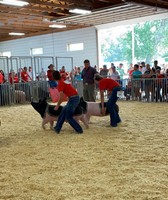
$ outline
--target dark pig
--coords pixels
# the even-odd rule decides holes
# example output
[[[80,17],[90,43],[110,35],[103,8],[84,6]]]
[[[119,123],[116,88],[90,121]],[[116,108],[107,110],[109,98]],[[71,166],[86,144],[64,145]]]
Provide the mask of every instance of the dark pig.
[[[45,124],[50,123],[50,128],[53,129],[54,120],[55,121],[57,121],[60,114],[63,108],[63,106],[59,106],[59,109],[55,111],[55,109],[54,111],[55,105],[51,105],[47,103],[46,99],[42,99],[44,100],[39,100],[39,102],[31,102],[31,104],[36,111],[40,114],[43,120],[42,121],[42,128],[45,129]],[[88,128],[88,124],[86,119],[85,118],[86,109],[87,105],[85,101],[84,103],[83,100],[78,106],[75,111],[74,115],[74,119],[79,122],[79,120],[82,121],[86,128]]]

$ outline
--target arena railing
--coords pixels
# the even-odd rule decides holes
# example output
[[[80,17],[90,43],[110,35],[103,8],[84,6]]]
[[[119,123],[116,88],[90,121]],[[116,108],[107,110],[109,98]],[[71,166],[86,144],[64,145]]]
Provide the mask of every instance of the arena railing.
[[[36,101],[40,99],[47,98],[49,97],[48,82],[46,81],[30,81],[32,82],[22,83],[23,82],[11,84],[9,83],[0,84],[0,105],[3,106],[7,105],[24,104],[29,103],[33,100],[34,101]]]
[[[118,98],[121,100],[141,101],[146,102],[168,102],[168,78],[145,78],[141,79],[128,79],[116,80],[122,85],[123,91],[122,95]],[[11,84],[9,82],[2,84],[0,84],[0,106],[20,104],[24,104],[29,103],[33,100],[38,101],[39,99],[48,98],[50,97],[49,90],[49,86],[47,81],[30,81],[32,82],[22,83],[22,82]],[[78,92],[80,97],[83,96],[83,82],[81,81],[73,81],[73,84],[75,88],[76,88]],[[95,95],[96,99],[100,101],[100,97],[98,87],[96,86]],[[107,99],[107,94],[105,91],[105,96]]]
[[[147,78],[135,79],[131,78],[133,79],[125,79],[115,80],[117,81],[121,84],[123,92],[122,94],[120,93],[119,99],[122,100],[142,101],[143,102],[168,102],[168,78]],[[100,101],[100,97],[98,88],[96,88],[96,99]],[[105,96],[107,99],[107,94],[105,91]]]

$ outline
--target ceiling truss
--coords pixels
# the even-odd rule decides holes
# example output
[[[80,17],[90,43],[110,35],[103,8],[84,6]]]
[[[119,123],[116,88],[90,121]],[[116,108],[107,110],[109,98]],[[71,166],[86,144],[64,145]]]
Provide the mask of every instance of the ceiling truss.
[[[110,23],[120,21],[153,15],[165,13],[168,13],[168,0],[79,0],[26,0],[29,4],[29,5],[19,8],[15,6],[0,4],[0,42],[20,38],[35,36],[43,34],[52,33],[63,31],[71,30]],[[92,13],[88,15],[79,15],[70,13],[69,10],[74,8],[85,9],[92,11]],[[53,24],[65,24],[67,28],[59,29],[53,29],[48,26]],[[8,32],[22,32],[26,34],[23,36],[10,36]]]

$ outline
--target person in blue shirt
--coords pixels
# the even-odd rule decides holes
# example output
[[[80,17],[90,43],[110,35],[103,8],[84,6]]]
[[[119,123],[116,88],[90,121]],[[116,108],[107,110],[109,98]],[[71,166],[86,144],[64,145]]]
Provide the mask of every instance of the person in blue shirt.
[[[80,67],[77,67],[77,68],[76,72],[74,76],[75,80],[80,81],[82,80],[82,73]]]
[[[139,65],[137,64],[135,64],[134,67],[134,71],[132,73],[132,81],[133,95],[132,95],[134,100],[141,100],[141,94],[140,90],[141,86],[141,81],[142,73],[139,69]]]

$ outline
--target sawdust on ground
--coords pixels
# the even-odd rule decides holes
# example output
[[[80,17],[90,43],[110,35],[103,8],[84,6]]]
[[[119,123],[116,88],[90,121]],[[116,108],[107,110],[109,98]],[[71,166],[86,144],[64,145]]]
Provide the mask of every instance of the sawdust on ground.
[[[109,116],[103,117],[91,117],[90,129],[84,129],[84,134],[76,134],[68,124],[64,124],[61,134],[57,135],[47,126],[45,131],[41,127],[41,120],[40,116],[30,105],[26,105],[0,108],[0,118],[1,122],[0,131],[0,200],[8,199],[9,200],[164,200],[168,199],[168,128],[167,124],[168,114],[167,110],[168,104],[164,103],[148,103],[120,101],[119,103],[122,122],[117,128],[106,127],[109,123]]]

